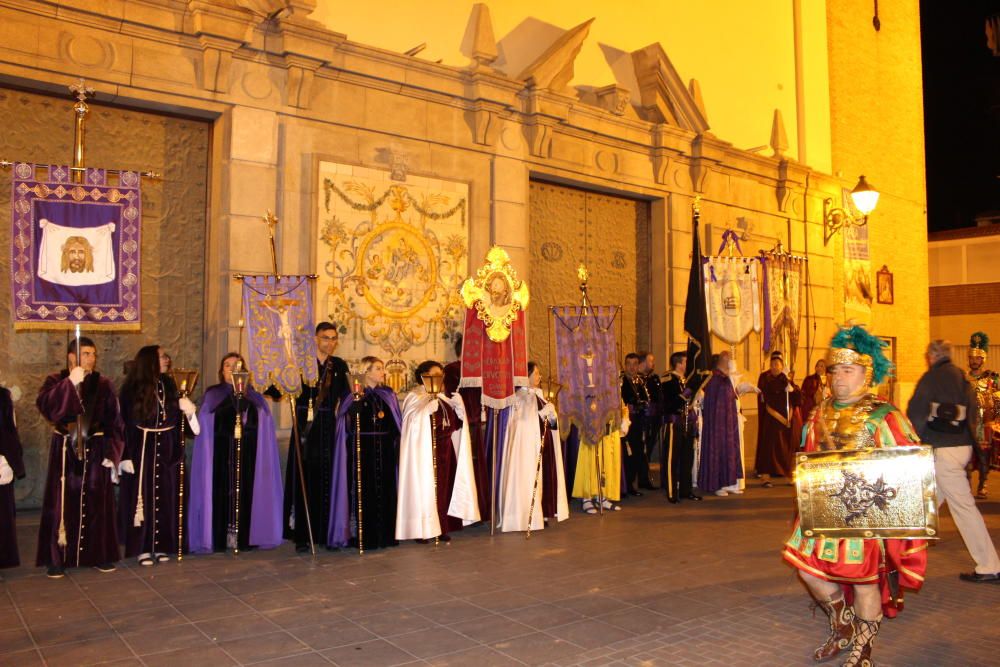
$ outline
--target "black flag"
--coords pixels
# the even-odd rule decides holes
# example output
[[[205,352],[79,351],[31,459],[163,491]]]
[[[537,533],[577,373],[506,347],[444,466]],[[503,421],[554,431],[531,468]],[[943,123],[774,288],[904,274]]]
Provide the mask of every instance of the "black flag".
[[[693,204],[692,236],[693,237],[691,263],[684,319],[684,329],[688,337],[687,364],[688,387],[695,393],[711,375],[711,336],[707,313],[707,304],[704,283],[704,259],[700,247],[700,231],[699,227],[700,213],[698,199]]]

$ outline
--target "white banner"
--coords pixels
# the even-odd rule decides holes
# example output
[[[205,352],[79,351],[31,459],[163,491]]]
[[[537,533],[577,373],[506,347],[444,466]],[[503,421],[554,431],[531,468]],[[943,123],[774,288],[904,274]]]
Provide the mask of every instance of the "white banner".
[[[80,286],[104,284],[115,280],[115,262],[112,239],[115,223],[109,223],[95,227],[82,228],[62,226],[43,218],[39,222],[42,233],[37,273],[40,278],[53,283],[66,286]]]
[[[751,331],[761,332],[761,310],[759,284],[759,263],[756,257],[706,257],[705,274],[705,288],[710,328],[714,334],[731,345],[736,345],[746,338]]]

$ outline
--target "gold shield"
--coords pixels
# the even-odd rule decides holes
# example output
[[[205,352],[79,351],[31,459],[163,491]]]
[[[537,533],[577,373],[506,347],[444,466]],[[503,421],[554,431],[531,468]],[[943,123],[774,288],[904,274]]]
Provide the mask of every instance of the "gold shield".
[[[802,533],[808,537],[853,538],[910,538],[937,539],[938,526],[933,451],[928,445],[802,453],[797,455],[796,478],[797,497]]]

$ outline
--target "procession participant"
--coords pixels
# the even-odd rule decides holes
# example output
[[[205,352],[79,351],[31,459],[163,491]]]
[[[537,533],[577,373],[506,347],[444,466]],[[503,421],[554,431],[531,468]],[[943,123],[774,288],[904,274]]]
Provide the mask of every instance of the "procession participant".
[[[664,378],[661,384],[662,409],[667,423],[667,430],[661,451],[660,464],[660,474],[661,486],[665,489],[668,501],[673,504],[679,503],[682,499],[702,500],[701,496],[695,494],[692,487],[693,481],[695,415],[691,407],[692,396],[686,385],[687,352],[675,352],[670,357],[671,370]]]
[[[629,410],[624,403],[620,403],[621,418],[619,428],[614,428],[610,423],[606,426],[604,434],[598,442],[589,442],[579,437],[580,430],[574,426],[570,430],[569,440],[578,439],[575,471],[571,496],[582,500],[582,510],[588,514],[597,514],[600,508],[606,511],[620,511],[621,483],[623,437],[630,430]]]
[[[117,398],[111,381],[96,371],[97,351],[93,341],[81,336],[78,351],[76,341],[71,342],[67,351],[67,369],[47,376],[35,402],[42,416],[52,424],[54,431],[50,444],[49,462],[40,523],[36,564],[46,568],[50,578],[62,578],[66,567],[93,566],[104,573],[114,571],[119,556],[113,486],[118,480],[117,470],[124,446],[123,427]]]
[[[974,466],[978,471],[977,499],[984,499],[988,498],[986,484],[998,437],[995,429],[1000,423],[1000,375],[986,368],[989,340],[988,336],[982,332],[976,332],[971,336],[968,356],[969,376],[975,391],[979,416],[978,425],[975,435],[974,458]]]
[[[807,376],[803,381],[801,391],[801,412],[803,419],[807,419],[814,409],[830,396],[825,359],[820,359],[816,361],[814,374]]]
[[[121,476],[119,502],[119,532],[125,547],[125,557],[135,557],[141,566],[151,566],[156,562],[166,562],[178,549],[177,538],[179,469],[184,450],[180,438],[181,419],[188,418],[191,432],[197,435],[200,430],[195,413],[196,407],[187,397],[180,397],[173,381],[166,373],[169,359],[161,347],[153,345],[141,348],[136,355],[122,386],[120,397],[121,412],[125,427],[125,448],[119,469]]]
[[[436,361],[423,361],[415,371],[416,388],[406,396],[403,403],[398,478],[398,496],[395,534],[397,540],[412,539],[422,542],[438,537],[443,541],[451,541],[449,533],[480,520],[480,515],[473,469],[471,447],[464,405],[459,397],[433,396],[427,392],[423,384],[423,375],[443,377],[443,367]]]
[[[662,446],[663,416],[661,412],[662,394],[660,377],[655,371],[655,358],[652,353],[640,352],[639,375],[643,378],[648,400],[644,417],[645,423],[643,457],[640,465],[639,482],[639,488],[649,490],[655,489],[650,480],[649,465],[658,446]]]
[[[444,392],[450,398],[459,393],[464,405],[473,455],[473,462],[479,510],[482,517],[489,517],[491,479],[489,472],[488,444],[485,433],[488,421],[482,402],[482,387],[459,387],[461,379],[461,361],[463,338],[461,334],[457,334],[454,345],[454,351],[457,359],[444,366]]]
[[[737,408],[738,397],[729,376],[730,356],[728,351],[712,356],[711,363],[713,371],[703,390],[700,462],[697,479],[697,486],[703,493],[713,493],[718,496],[728,496],[729,492],[725,488],[738,484],[738,479],[745,477],[739,447],[739,414]]]
[[[830,630],[827,640],[813,652],[816,661],[828,661],[850,646],[850,653],[844,665],[848,667],[870,666],[872,647],[884,614],[893,618],[902,608],[902,588],[917,590],[922,585],[926,568],[926,541],[905,539],[806,538],[797,520],[793,533],[783,548],[783,558],[798,570],[798,575],[828,617]],[[891,371],[891,364],[882,351],[882,341],[859,325],[839,330],[832,340],[827,360],[832,396],[815,409],[804,428],[803,445],[806,451],[866,449],[920,444],[906,416],[890,403],[873,395],[870,391]],[[852,593],[853,607],[844,594],[848,589]]]
[[[624,361],[624,371],[621,378],[621,397],[629,412],[630,426],[625,436],[623,444],[624,448],[623,457],[625,489],[628,494],[636,497],[644,495],[636,487],[637,479],[641,485],[642,469],[642,462],[645,444],[644,439],[647,421],[646,414],[649,398],[644,380],[639,374],[639,355],[633,352],[627,354]]]
[[[759,423],[755,464],[756,471],[764,480],[763,487],[768,488],[773,486],[770,480],[770,476],[782,477],[792,480],[794,453],[798,443],[792,432],[793,408],[797,407],[800,401],[801,393],[791,378],[784,373],[784,361],[781,353],[776,351],[771,353],[769,370],[761,374],[757,385],[760,391],[758,398],[758,409]]]
[[[929,344],[925,357],[929,370],[919,379],[906,411],[923,443],[933,446],[938,506],[946,502],[965,545],[976,564],[974,572],[959,574],[962,580],[974,583],[1000,584],[1000,560],[982,516],[973,499],[965,470],[973,455],[978,429],[979,413],[974,389],[960,369],[951,361],[952,347],[950,341],[936,340]]]
[[[13,489],[13,480],[25,478],[22,448],[17,429],[11,393],[6,387],[0,387],[0,569],[15,567],[20,564],[17,543],[15,515],[15,497]]]
[[[360,434],[361,470],[361,534],[365,551],[399,544],[395,537],[397,502],[396,470],[399,459],[399,437],[402,419],[396,393],[385,384],[385,368],[383,360],[367,355],[360,361],[365,373],[363,395],[360,401],[356,401],[353,393],[349,390],[340,404],[337,418],[334,465],[341,466],[346,459],[346,488],[333,493],[330,501],[327,544],[342,546],[358,543],[357,462],[357,439]]]
[[[346,493],[351,478],[343,457],[335,467],[335,434],[338,427],[338,406],[349,391],[348,382],[349,369],[345,361],[334,355],[339,342],[339,332],[334,324],[324,321],[316,325],[315,332],[317,351],[318,379],[314,385],[302,381],[302,391],[295,401],[299,440],[301,444],[313,542],[335,548],[347,544],[328,542],[329,511],[334,494]],[[284,538],[294,541],[297,553],[310,551],[310,542],[301,487],[295,442],[289,442],[284,491]],[[280,394],[272,388],[265,392],[272,398],[280,398]],[[349,527],[345,525],[338,528],[338,534]]]
[[[559,522],[569,517],[562,461],[562,455],[555,407],[545,399],[540,386],[541,377],[537,363],[529,360],[528,369],[530,387],[518,387],[505,435],[504,452],[500,477],[500,531],[507,532],[543,529],[545,519],[555,517]]]
[[[189,550],[193,553],[208,553],[236,548],[243,550],[253,547],[274,548],[281,544],[281,472],[273,419],[266,400],[248,383],[243,397],[234,393],[233,374],[238,364],[243,370],[247,367],[241,355],[231,351],[222,358],[218,374],[219,383],[206,389],[198,415],[201,431],[195,439],[191,467],[191,480],[187,532],[189,536]],[[236,457],[237,413],[240,413],[240,457]]]

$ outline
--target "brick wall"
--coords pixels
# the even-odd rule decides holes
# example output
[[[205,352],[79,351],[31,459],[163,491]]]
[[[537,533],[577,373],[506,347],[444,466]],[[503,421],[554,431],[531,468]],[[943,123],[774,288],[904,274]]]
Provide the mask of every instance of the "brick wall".
[[[930,313],[931,317],[938,316],[974,314],[987,314],[1000,313],[1000,282],[959,285],[935,286],[929,288],[930,300]]]

